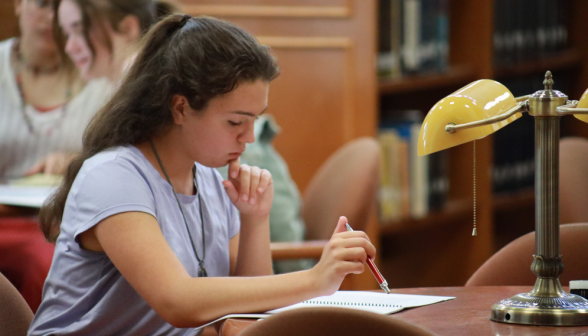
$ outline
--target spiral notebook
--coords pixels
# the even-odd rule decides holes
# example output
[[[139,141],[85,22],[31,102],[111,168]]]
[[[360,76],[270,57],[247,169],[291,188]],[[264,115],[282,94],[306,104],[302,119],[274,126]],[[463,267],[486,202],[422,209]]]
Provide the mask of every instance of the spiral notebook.
[[[419,307],[453,299],[456,297],[423,295],[387,294],[378,292],[360,291],[337,291],[334,295],[318,297],[289,306],[269,311],[263,314],[232,314],[224,316],[205,325],[206,326],[228,318],[242,318],[261,319],[276,313],[298,308],[313,307],[336,307],[356,309],[382,314],[390,314],[406,308]]]

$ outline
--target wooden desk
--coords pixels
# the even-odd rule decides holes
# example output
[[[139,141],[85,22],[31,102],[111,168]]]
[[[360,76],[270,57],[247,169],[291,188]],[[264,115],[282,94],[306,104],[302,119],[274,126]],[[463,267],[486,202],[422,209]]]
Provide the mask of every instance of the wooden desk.
[[[506,287],[497,286],[495,287],[441,287],[421,288],[391,289],[392,293],[427,295],[455,296],[456,299],[427,306],[408,309],[397,313],[391,314],[391,318],[397,318],[423,327],[441,336],[447,335],[458,336],[484,335],[505,336],[541,336],[588,335],[588,327],[550,327],[517,325],[494,322],[489,320],[491,305],[499,301],[519,293],[529,292],[533,287],[527,286],[510,286]],[[255,321],[235,319],[226,321],[221,328],[221,336],[227,336],[236,335]]]

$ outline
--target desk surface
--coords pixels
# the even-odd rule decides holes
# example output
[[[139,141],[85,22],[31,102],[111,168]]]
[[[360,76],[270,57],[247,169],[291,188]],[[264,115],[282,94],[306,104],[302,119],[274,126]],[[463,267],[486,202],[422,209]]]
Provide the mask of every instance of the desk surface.
[[[442,287],[420,288],[392,289],[392,293],[428,295],[455,296],[456,299],[427,306],[403,310],[390,316],[421,326],[441,336],[448,335],[456,336],[465,335],[525,336],[529,335],[564,336],[562,335],[588,336],[588,327],[551,327],[514,325],[489,321],[491,305],[498,301],[512,296],[516,294],[529,292],[533,287],[527,286],[497,286],[495,287]],[[228,336],[237,335],[242,329],[255,322],[245,320],[227,320],[221,329],[221,336]]]

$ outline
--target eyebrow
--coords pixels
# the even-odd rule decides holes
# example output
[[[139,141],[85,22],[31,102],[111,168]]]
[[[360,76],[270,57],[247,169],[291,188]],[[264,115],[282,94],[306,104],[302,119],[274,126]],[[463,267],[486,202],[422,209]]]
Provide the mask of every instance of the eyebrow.
[[[233,111],[229,113],[235,114],[248,116],[254,118],[255,118],[262,115],[267,110],[268,106],[266,106],[259,115],[255,115],[255,113],[243,111]]]
[[[81,21],[76,21],[71,24],[71,29],[75,29],[82,28],[83,26]],[[60,27],[63,31],[64,27],[60,25]]]

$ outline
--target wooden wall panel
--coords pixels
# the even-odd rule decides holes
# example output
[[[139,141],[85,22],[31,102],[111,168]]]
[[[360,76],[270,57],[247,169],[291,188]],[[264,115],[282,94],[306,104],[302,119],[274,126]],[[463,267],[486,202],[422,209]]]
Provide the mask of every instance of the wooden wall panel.
[[[375,62],[376,46],[375,22],[376,18],[376,2],[372,0],[255,0],[239,1],[235,0],[207,1],[183,0],[182,5],[184,12],[193,15],[205,14],[228,20],[244,28],[263,43],[272,47],[278,59],[282,73],[270,87],[270,98],[268,112],[275,116],[283,131],[276,139],[275,145],[289,165],[294,180],[303,191],[318,168],[334,151],[345,143],[360,136],[375,135],[377,115],[377,96]]]
[[[282,134],[276,138],[275,145],[286,159],[289,164],[293,178],[300,184],[306,184],[324,160],[343,143],[352,138],[352,134],[345,134],[345,120],[349,118],[349,110],[345,105],[344,97],[346,77],[345,61],[346,56],[344,51],[290,50],[276,50],[283,72],[270,88],[270,98],[268,112],[274,115],[282,127]],[[314,78],[311,83],[308,78]]]
[[[14,4],[13,0],[0,0],[0,41],[4,40],[11,37],[19,35],[18,24],[18,20],[15,15],[14,8]]]

